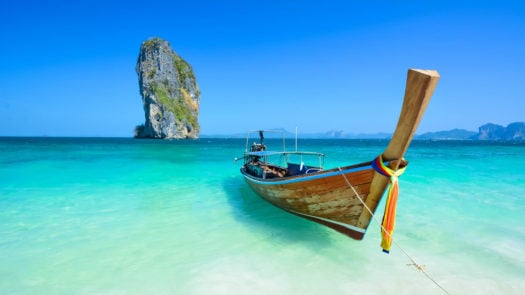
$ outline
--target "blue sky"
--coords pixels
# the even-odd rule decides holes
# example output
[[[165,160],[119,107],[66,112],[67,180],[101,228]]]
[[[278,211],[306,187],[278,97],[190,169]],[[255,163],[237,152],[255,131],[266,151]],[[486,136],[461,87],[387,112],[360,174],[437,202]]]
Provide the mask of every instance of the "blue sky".
[[[145,122],[135,66],[141,42],[155,35],[168,40],[176,51],[193,66],[202,93],[200,115],[201,134],[241,133],[248,129],[273,128],[298,129],[304,133],[342,130],[352,133],[392,132],[397,121],[408,68],[437,69],[442,77],[417,133],[461,128],[475,131],[481,125],[488,122],[504,125],[525,119],[525,4],[519,1],[229,1],[21,1],[0,1],[0,136],[132,136],[134,126]]]

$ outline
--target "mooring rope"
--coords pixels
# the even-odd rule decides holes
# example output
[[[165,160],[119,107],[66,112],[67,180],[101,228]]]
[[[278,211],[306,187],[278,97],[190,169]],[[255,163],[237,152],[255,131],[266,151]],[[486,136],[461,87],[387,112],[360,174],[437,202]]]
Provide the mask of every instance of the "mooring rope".
[[[348,186],[350,187],[356,196],[370,214],[372,218],[380,227],[383,232],[390,236],[390,239],[394,245],[399,248],[410,261],[411,263],[406,265],[413,266],[422,273],[439,288],[446,294],[451,294],[424,270],[425,266],[417,263],[414,258],[413,258],[404,250],[384,227],[381,222],[380,222],[372,211],[366,204],[357,191],[347,178],[343,171],[342,171],[341,167],[337,167],[343,177]]]

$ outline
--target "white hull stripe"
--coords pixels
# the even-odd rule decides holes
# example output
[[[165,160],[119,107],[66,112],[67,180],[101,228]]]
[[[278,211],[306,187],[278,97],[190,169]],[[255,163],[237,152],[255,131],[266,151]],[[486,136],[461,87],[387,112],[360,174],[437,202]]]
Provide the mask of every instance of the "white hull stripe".
[[[361,228],[356,227],[348,224],[343,223],[329,219],[324,218],[316,216],[314,216],[290,210],[290,212],[294,213],[295,214],[305,216],[310,218],[315,219],[321,220],[326,222],[329,223],[337,224],[338,225],[354,231],[359,232],[364,234],[365,232],[365,230]]]

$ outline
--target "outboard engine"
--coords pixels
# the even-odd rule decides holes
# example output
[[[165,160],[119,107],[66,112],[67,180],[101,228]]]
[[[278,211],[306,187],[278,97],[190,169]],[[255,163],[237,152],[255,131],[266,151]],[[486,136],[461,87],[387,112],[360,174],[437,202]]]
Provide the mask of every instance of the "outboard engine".
[[[251,147],[250,152],[255,152],[264,151],[266,150],[266,146],[264,144],[260,143],[258,143],[254,142]]]
[[[254,142],[251,147],[250,151],[253,152],[264,151],[266,150],[266,146],[263,144],[264,136],[263,131],[261,130],[259,131],[260,143],[258,143]]]

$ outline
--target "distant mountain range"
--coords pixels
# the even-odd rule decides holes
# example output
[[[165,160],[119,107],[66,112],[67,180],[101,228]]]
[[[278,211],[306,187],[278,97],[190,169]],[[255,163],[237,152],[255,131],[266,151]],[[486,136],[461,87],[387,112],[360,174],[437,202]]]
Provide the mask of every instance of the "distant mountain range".
[[[440,140],[484,140],[507,141],[525,141],[525,122],[514,122],[505,127],[500,125],[489,123],[478,128],[478,132],[475,132],[462,129],[454,129],[449,131],[431,132],[416,136],[415,139]]]
[[[414,139],[425,140],[483,140],[506,141],[525,141],[525,122],[514,122],[505,127],[500,125],[489,123],[478,128],[478,132],[470,131],[463,129],[454,129],[447,131],[430,132],[419,135],[415,135]],[[332,130],[324,133],[311,133],[307,134],[301,133],[299,138],[334,139],[386,139],[392,137],[389,133],[359,134],[347,133],[340,130]],[[241,134],[221,135],[202,135],[203,138],[219,137],[238,138],[246,138],[246,133]],[[295,137],[295,133],[290,132],[281,128],[279,129],[271,129],[284,132],[286,138],[291,138]],[[267,138],[281,137],[282,133],[271,133],[267,132],[263,135]],[[255,138],[258,135],[254,134]]]

